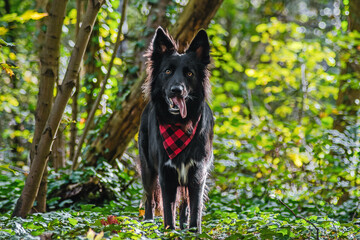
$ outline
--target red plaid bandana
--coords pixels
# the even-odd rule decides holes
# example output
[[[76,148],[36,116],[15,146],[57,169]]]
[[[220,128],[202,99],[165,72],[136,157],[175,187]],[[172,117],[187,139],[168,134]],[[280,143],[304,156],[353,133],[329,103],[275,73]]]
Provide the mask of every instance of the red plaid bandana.
[[[170,159],[172,159],[176,157],[180,152],[186,148],[186,147],[191,141],[195,134],[200,118],[199,119],[193,129],[192,133],[189,135],[183,131],[182,126],[181,124],[177,124],[173,125],[169,124],[159,125],[160,132],[163,138],[163,145]]]

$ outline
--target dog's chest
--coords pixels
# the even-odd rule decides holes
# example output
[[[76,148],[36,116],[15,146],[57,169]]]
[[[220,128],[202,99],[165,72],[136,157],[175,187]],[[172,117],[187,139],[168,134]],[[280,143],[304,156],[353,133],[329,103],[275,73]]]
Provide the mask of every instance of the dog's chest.
[[[182,162],[181,164],[174,164],[172,160],[170,159],[167,161],[166,161],[164,165],[168,167],[173,168],[177,171],[178,177],[178,183],[181,185],[187,185],[188,181],[188,177],[189,169],[197,163],[192,159],[186,163],[186,164]]]

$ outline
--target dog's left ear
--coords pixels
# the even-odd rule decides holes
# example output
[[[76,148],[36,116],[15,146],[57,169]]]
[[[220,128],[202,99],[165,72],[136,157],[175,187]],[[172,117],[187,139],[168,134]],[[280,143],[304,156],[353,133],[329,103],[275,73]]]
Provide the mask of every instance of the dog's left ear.
[[[162,55],[166,53],[170,54],[174,52],[175,51],[175,47],[173,42],[169,36],[163,29],[162,27],[158,27],[156,31],[155,35],[152,42],[153,46],[153,53]]]
[[[189,47],[186,52],[186,53],[191,52],[195,52],[196,55],[198,59],[202,61],[205,64],[209,64],[210,62],[210,46],[208,37],[206,31],[202,29],[202,30],[199,31],[192,41]]]

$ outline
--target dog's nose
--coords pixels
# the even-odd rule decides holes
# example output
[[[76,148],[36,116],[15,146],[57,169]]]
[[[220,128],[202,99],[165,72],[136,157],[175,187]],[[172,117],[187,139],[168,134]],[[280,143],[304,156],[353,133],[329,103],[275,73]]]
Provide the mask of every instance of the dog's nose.
[[[170,89],[172,93],[177,94],[182,94],[183,90],[184,90],[183,86],[179,85],[174,85],[176,86],[172,86]]]

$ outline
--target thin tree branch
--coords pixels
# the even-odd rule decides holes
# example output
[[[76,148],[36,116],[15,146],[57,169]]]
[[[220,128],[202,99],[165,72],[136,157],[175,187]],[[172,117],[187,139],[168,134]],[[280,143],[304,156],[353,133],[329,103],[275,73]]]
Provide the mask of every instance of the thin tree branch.
[[[316,227],[314,223],[311,222],[305,218],[296,214],[289,206],[284,203],[281,199],[277,198],[277,200],[289,210],[296,218],[300,218],[302,219],[313,226],[316,229],[317,235],[316,239],[318,240],[320,239],[319,236],[319,231],[318,227]]]
[[[78,145],[78,147],[74,156],[72,160],[73,160],[72,170],[76,170],[79,165],[80,162],[78,160],[82,147],[93,120],[95,113],[95,112],[98,107],[100,103],[101,98],[104,93],[107,81],[110,76],[112,67],[113,67],[113,63],[120,45],[120,43],[122,40],[121,36],[122,34],[122,29],[125,19],[127,0],[124,0],[123,3],[121,16],[121,20],[118,27],[118,33],[113,52],[112,57],[109,64],[108,70],[104,79],[102,80],[101,84],[102,84],[100,93],[98,95],[95,102],[92,107],[86,122],[84,130]]]
[[[302,64],[301,67],[301,80],[300,84],[301,100],[298,117],[298,124],[301,125],[304,111],[305,106],[305,102],[307,98],[308,87],[308,83],[306,77],[306,68],[305,64]]]
[[[253,119],[257,124],[259,120],[255,112],[252,98],[252,94],[251,89],[247,88],[247,92],[248,104],[250,111],[252,120]]]

